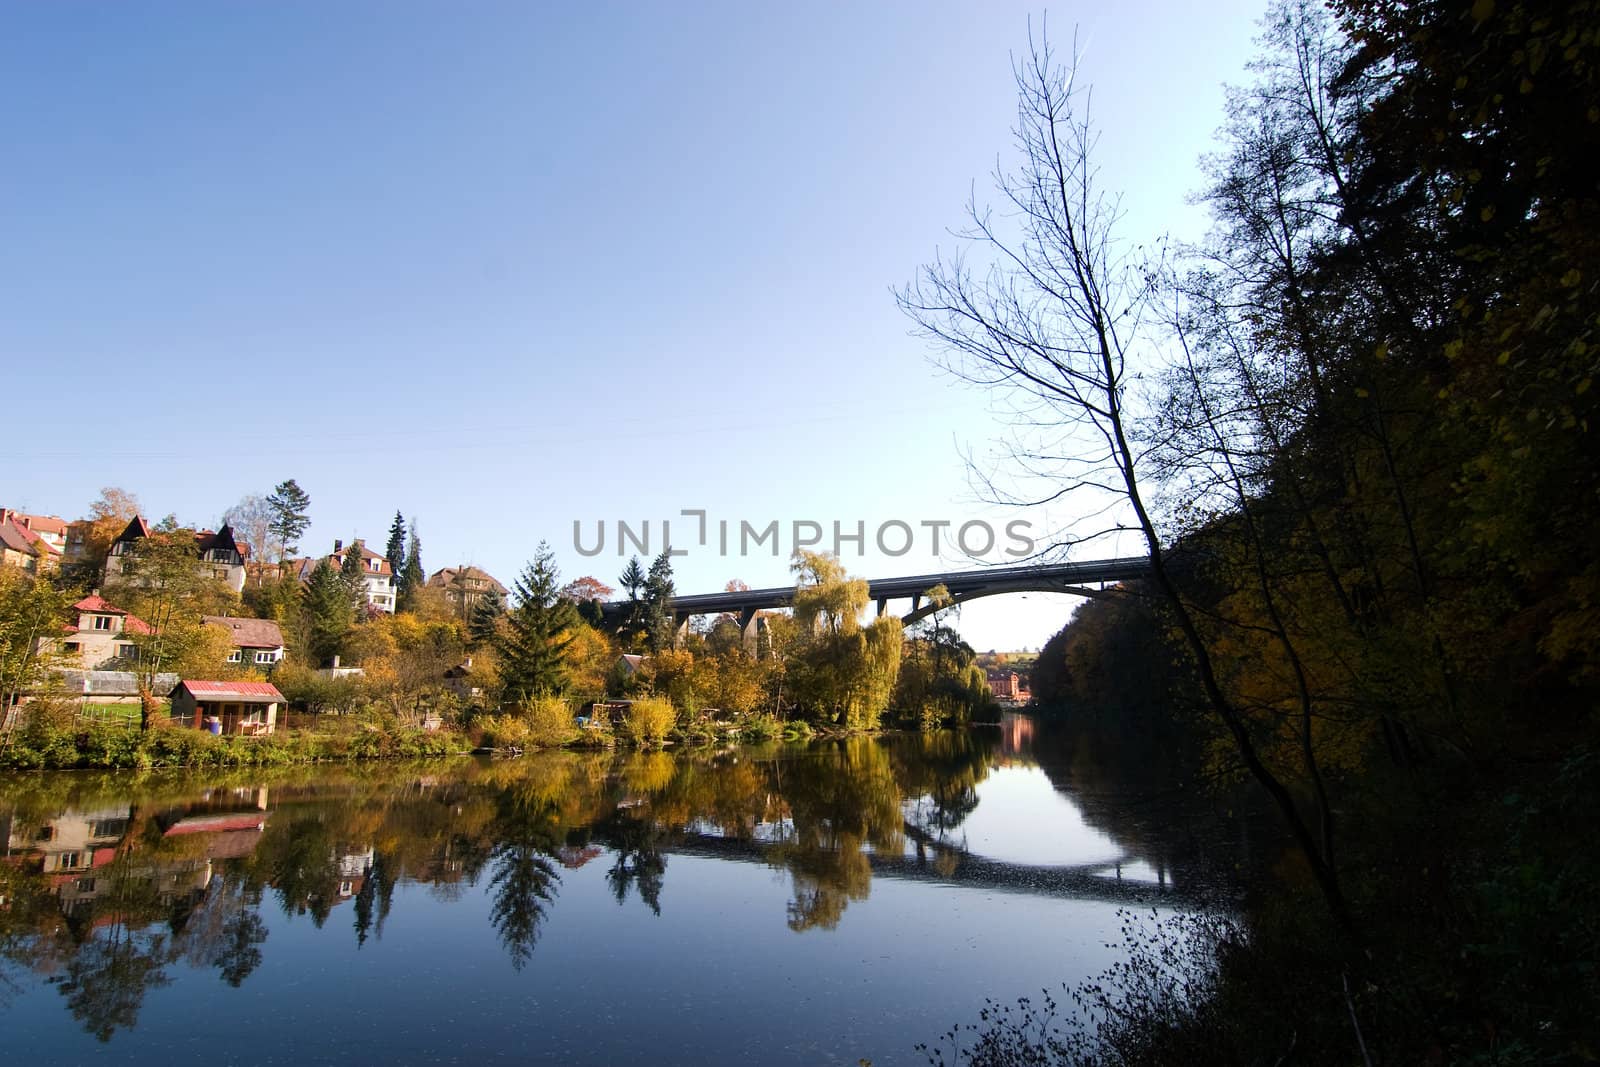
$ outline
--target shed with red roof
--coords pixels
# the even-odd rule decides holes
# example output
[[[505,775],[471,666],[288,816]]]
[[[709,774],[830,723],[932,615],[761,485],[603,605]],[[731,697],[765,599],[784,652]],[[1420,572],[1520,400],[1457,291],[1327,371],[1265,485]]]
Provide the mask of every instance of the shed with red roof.
[[[275,733],[277,711],[286,700],[272,683],[256,682],[185,679],[171,693],[172,716],[177,721],[201,729],[207,729],[211,718],[218,720],[221,733],[254,736]]]

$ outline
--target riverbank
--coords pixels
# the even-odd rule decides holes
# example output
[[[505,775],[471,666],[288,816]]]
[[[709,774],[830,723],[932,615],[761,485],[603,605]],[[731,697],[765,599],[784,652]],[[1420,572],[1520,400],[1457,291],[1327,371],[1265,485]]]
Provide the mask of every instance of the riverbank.
[[[96,724],[81,728],[27,727],[0,737],[0,770],[27,771],[41,770],[254,767],[348,761],[426,758],[466,754],[474,747],[465,735],[452,731],[364,726],[338,731],[289,730],[260,737],[217,736],[194,729],[163,727],[144,732],[122,725]]]

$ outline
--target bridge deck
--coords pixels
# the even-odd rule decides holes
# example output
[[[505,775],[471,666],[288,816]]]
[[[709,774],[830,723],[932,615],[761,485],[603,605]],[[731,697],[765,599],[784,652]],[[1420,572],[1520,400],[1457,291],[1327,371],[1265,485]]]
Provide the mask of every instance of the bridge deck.
[[[1123,581],[1146,575],[1150,561],[1145,557],[1127,557],[1093,561],[986,568],[968,571],[918,575],[868,580],[870,600],[896,600],[923,596],[930,588],[942,584],[957,599],[972,593],[1012,591],[1069,591],[1071,587],[1094,583]],[[783,587],[679,596],[673,597],[674,614],[680,619],[696,615],[743,612],[791,607],[795,587]],[[614,601],[602,606],[608,614],[626,611],[628,601]]]

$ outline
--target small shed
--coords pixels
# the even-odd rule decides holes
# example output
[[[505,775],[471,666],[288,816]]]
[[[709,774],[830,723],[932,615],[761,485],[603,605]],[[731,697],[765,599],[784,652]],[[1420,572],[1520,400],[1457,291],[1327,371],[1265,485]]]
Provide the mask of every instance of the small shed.
[[[214,715],[221,721],[221,733],[254,736],[274,733],[279,706],[286,700],[272,683],[255,682],[197,680],[180,681],[171,694],[172,716],[177,721],[203,730],[206,726],[206,719]]]

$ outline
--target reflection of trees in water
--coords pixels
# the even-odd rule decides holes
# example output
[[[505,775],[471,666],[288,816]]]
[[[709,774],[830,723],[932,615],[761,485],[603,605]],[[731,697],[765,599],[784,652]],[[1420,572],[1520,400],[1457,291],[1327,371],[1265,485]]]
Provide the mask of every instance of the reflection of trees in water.
[[[653,819],[639,815],[631,810],[619,808],[594,828],[595,838],[614,852],[613,862],[606,875],[607,883],[619,905],[625,902],[630,888],[635,889],[641,899],[657,917],[661,914],[659,898],[664,883],[667,861],[661,849],[666,837],[665,829]]]
[[[166,970],[174,955],[164,932],[149,928],[135,931],[119,918],[95,933],[72,957],[57,990],[65,997],[69,1011],[85,1030],[102,1042],[109,1041],[117,1029],[135,1026],[147,990],[171,983]]]
[[[1235,810],[1219,810],[1224,801],[1230,809],[1250,800],[1211,795],[1198,784],[1181,756],[1153,754],[1160,740],[1143,737],[1137,722],[1119,726],[1103,715],[1080,722],[1045,721],[1038,725],[1034,749],[1035,758],[1054,788],[1072,801],[1087,825],[1114,839],[1124,850],[1162,875],[1186,887],[1227,889],[1238,883],[1241,858],[1249,865],[1252,821]]]
[[[795,896],[788,908],[790,929],[835,928],[849,900],[865,900],[870,891],[871,871],[863,846],[894,855],[904,849],[901,788],[884,745],[871,738],[854,737],[826,746],[822,750],[783,765],[791,815],[790,836],[768,851],[768,861],[790,870]]]
[[[204,897],[189,914],[181,929],[181,944],[184,961],[195,967],[215,967],[225,982],[237,988],[263,961],[260,945],[266,941],[269,932],[256,909],[260,902],[259,895],[249,892],[241,878],[216,875],[211,880]]]
[[[356,944],[381,936],[401,882],[420,883],[437,899],[458,899],[469,885],[485,885],[492,925],[516,969],[528,965],[560,886],[560,862],[579,866],[603,844],[610,854],[605,884],[621,903],[632,893],[659,915],[670,850],[687,835],[717,831],[790,874],[793,887],[785,921],[795,930],[836,928],[849,903],[869,896],[872,852],[903,854],[907,831],[936,840],[958,828],[976,806],[976,789],[992,762],[996,742],[988,731],[881,739],[858,737],[806,747],[773,744],[724,752],[598,754],[558,752],[509,761],[287,771],[149,780],[62,776],[0,782],[0,827],[25,825],[24,838],[68,811],[124,810],[130,815],[113,861],[92,871],[101,887],[72,897],[33,860],[0,866],[0,961],[8,961],[19,986],[31,969],[56,976],[67,1007],[87,1030],[106,1037],[135,1024],[146,992],[172,980],[174,962],[212,971],[232,987],[244,984],[262,963],[269,937],[261,906],[270,895],[287,921],[306,916],[319,928],[348,899]],[[192,816],[239,813],[242,806],[262,819],[246,839],[212,833],[166,834],[163,829]],[[935,847],[934,865],[949,858]]]
[[[490,918],[510,958],[513,968],[520,971],[531,959],[547,909],[553,902],[560,878],[548,852],[539,844],[526,839],[504,841],[494,849],[492,860]]]

